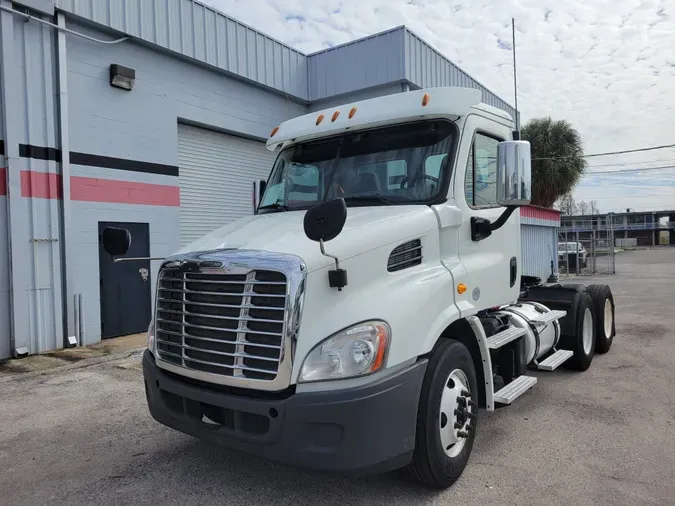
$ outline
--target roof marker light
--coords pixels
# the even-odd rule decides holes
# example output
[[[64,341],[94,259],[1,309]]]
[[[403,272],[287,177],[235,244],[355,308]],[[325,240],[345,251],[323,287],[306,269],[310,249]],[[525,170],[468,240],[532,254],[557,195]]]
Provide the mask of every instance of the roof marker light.
[[[422,106],[424,106],[428,105],[430,98],[429,94],[425,93],[422,100]]]
[[[355,114],[357,110],[357,108],[356,107],[352,107],[347,118],[352,119]]]
[[[275,127],[272,131],[270,135],[270,137],[272,137],[278,132],[279,128],[279,126],[278,126],[276,127]]]
[[[323,120],[325,115],[321,114],[317,117],[316,123],[317,127]]]
[[[336,121],[340,114],[340,111],[335,111],[332,117],[331,121],[334,122]]]

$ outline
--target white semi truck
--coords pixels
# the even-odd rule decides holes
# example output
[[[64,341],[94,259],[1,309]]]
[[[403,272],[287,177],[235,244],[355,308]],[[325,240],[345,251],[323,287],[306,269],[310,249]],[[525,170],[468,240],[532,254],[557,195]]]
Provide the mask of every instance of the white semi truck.
[[[531,187],[530,146],[515,133],[511,116],[481,102],[480,91],[461,88],[433,88],[366,100],[291,119],[274,129],[266,145],[279,153],[267,181],[254,183],[254,213],[212,232],[163,261],[158,275],[154,310],[143,365],[148,407],[155,420],[187,434],[282,463],[317,470],[362,474],[383,472],[406,467],[414,478],[431,487],[444,488],[456,481],[468,462],[478,427],[479,407],[488,412],[510,404],[537,383],[536,371],[551,371],[562,365],[582,371],[589,367],[595,352],[608,352],[615,334],[613,296],[607,285],[556,285],[522,274],[519,206],[529,203]],[[103,232],[104,247],[113,256],[125,255],[132,238],[126,230],[111,228]]]

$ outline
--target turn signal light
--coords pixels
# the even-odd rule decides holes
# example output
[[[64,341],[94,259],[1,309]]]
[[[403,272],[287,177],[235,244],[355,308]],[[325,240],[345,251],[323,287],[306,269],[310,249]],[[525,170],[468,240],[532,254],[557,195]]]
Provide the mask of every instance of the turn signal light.
[[[461,283],[457,285],[457,291],[459,294],[463,294],[466,292],[467,288],[467,287],[465,284]]]
[[[275,127],[272,131],[270,135],[270,137],[272,137],[278,132],[279,128],[279,126],[278,126],[276,127]]]
[[[317,117],[316,123],[317,127],[323,120],[325,115],[321,114]]]
[[[425,93],[422,100],[422,106],[425,106],[429,103],[430,99],[430,95]]]
[[[340,112],[339,111],[335,111],[332,116],[331,122],[335,122],[339,116]]]
[[[354,107],[350,110],[348,117],[350,119],[352,119],[355,114],[358,108]]]

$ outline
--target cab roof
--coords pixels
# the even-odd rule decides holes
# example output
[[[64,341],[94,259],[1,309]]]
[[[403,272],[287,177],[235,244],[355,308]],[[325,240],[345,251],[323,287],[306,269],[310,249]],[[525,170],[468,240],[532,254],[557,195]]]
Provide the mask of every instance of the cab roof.
[[[482,111],[498,117],[503,122],[512,123],[512,117],[507,113],[497,108],[481,103],[482,91],[472,88],[446,87],[438,87],[393,94],[327,108],[323,110],[303,115],[286,121],[274,129],[266,144],[268,149],[273,150],[277,148],[300,140],[304,141],[349,131],[353,131],[409,121],[430,118],[448,118],[455,120],[470,113],[472,109]]]

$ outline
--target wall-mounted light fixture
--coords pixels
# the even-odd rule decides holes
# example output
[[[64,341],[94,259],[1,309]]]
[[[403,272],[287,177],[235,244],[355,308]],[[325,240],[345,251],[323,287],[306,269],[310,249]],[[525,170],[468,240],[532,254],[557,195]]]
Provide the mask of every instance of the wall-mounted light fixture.
[[[118,64],[110,64],[110,85],[122,89],[129,91],[133,88],[135,77],[135,69],[122,66]]]

